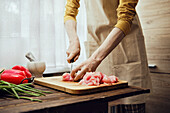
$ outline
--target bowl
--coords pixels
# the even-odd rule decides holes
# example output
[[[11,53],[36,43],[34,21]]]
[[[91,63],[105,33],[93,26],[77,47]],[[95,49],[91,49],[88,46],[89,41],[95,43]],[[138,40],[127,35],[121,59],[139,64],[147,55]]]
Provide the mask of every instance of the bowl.
[[[43,72],[45,71],[46,67],[46,66],[45,62],[28,62],[27,65],[28,70],[31,72],[32,76],[35,76],[33,77],[38,78],[43,77]]]

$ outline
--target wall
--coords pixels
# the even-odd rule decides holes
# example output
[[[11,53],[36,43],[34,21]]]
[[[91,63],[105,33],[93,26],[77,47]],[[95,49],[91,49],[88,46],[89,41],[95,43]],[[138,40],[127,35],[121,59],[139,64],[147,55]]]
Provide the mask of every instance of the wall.
[[[148,63],[151,64],[155,64],[157,68],[150,68],[150,73],[152,81],[153,89],[153,93],[148,100],[147,103],[146,109],[148,113],[170,113],[170,62],[170,0],[139,0],[139,3],[137,7],[137,11],[140,19],[143,30],[143,32],[145,39],[146,48],[148,59]]]
[[[137,8],[138,15],[139,15],[145,38],[147,52],[148,60],[149,64],[156,64],[157,68],[151,69],[152,72],[159,72],[166,73],[170,73],[170,0],[140,0],[138,5]]]

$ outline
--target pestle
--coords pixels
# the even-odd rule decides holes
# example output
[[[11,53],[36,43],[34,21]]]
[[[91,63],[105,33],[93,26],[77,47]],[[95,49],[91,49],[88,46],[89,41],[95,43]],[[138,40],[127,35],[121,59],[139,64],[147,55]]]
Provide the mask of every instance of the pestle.
[[[34,56],[31,52],[29,52],[24,56],[31,62],[37,61],[36,60]]]

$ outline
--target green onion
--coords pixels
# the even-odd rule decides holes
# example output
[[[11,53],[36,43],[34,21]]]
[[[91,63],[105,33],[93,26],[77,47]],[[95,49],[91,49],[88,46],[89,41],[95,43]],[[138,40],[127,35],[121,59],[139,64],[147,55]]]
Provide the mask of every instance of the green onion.
[[[29,98],[30,97],[19,97],[22,99],[27,99],[33,101],[37,101],[42,102],[42,100]]]
[[[30,98],[31,97],[19,96],[21,95],[32,96],[37,97],[41,96],[45,96],[44,92],[45,93],[53,93],[49,91],[45,91],[39,90],[28,86],[33,84],[29,83],[21,84],[18,85],[14,84],[4,81],[1,80],[0,83],[0,90],[4,90],[5,91],[14,97],[18,99],[25,99],[29,100],[34,101],[42,102],[42,100]]]

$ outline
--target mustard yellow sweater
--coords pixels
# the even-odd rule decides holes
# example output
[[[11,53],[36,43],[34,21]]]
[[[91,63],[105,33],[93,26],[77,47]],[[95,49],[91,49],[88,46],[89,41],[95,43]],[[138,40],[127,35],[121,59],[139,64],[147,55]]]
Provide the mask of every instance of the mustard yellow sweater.
[[[134,17],[136,13],[135,8],[137,4],[138,0],[120,0],[119,5],[117,9],[117,18],[118,16],[117,24],[114,26],[120,29],[124,32],[125,36],[130,30],[130,28],[132,23],[133,17]],[[67,0],[66,9],[64,18],[64,22],[68,20],[75,20],[76,22],[76,17],[78,13],[78,9],[80,6],[79,1],[81,0]]]

